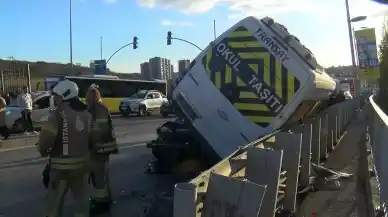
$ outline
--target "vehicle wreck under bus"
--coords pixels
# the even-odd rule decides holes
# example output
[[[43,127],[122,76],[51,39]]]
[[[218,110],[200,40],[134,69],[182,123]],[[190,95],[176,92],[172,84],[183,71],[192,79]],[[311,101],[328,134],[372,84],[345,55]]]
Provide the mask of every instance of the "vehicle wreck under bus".
[[[247,17],[230,28],[207,46],[191,63],[188,69],[175,81],[169,97],[178,117],[176,121],[167,122],[157,129],[158,138],[146,144],[151,149],[156,160],[152,165],[156,171],[175,171],[188,161],[197,160],[197,171],[190,166],[192,174],[211,166],[227,156],[240,147],[256,140],[286,126],[295,124],[325,107],[331,99],[336,93],[336,82],[324,70],[318,63],[311,51],[302,44],[297,37],[291,35],[285,27],[268,17],[262,19]]]

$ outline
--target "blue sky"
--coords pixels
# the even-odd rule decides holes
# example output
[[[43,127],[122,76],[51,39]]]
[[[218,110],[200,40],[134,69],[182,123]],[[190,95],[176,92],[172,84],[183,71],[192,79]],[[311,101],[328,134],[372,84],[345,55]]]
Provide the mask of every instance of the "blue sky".
[[[260,17],[271,16],[287,27],[289,31],[298,37],[315,55],[320,63],[325,66],[351,64],[344,0],[273,0],[267,3],[255,0],[101,0],[73,0],[73,62],[87,65],[91,60],[100,58],[100,37],[103,37],[103,55],[106,59],[118,48],[132,41],[133,36],[138,36],[139,48],[135,51],[131,46],[118,53],[111,61],[108,67],[116,71],[133,73],[140,71],[139,64],[147,60],[151,57],[158,56],[170,58],[176,64],[176,60],[185,58],[192,59],[198,54],[198,50],[190,45],[175,40],[171,46],[166,46],[166,37],[167,31],[172,31],[173,36],[186,39],[204,47],[213,39],[213,20],[216,20],[216,28],[218,33],[222,32],[245,16],[252,15]],[[20,60],[55,62],[69,62],[69,0],[0,0],[0,25],[1,29],[0,52],[0,58],[11,56]],[[387,6],[377,4],[368,0],[349,0],[351,7],[351,16],[368,15],[370,19],[353,25],[356,30],[362,27],[376,27],[379,41],[383,22],[383,12],[388,10]]]

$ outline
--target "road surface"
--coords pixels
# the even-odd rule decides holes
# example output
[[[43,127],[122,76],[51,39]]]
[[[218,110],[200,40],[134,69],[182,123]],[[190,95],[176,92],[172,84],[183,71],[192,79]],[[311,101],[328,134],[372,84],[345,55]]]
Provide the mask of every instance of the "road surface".
[[[166,176],[158,176],[145,173],[147,163],[152,157],[151,152],[145,146],[145,142],[150,140],[156,137],[155,129],[168,119],[155,119],[151,118],[141,119],[130,119],[114,119],[116,136],[120,145],[120,153],[113,156],[110,168],[112,188],[114,198],[117,202],[112,207],[112,217],[143,216],[155,217],[162,216],[166,216],[164,209],[168,212],[171,210],[166,206],[155,206],[155,204],[163,205],[165,200],[167,205],[171,204],[171,195],[167,195],[162,192],[171,192],[174,183]],[[0,217],[39,217],[44,216],[43,212],[44,198],[46,191],[43,186],[41,180],[41,172],[45,166],[46,160],[39,157],[34,146],[37,138],[31,137],[22,142],[16,142],[3,146],[0,151]],[[71,200],[69,196],[65,208],[65,217],[71,216]],[[23,139],[12,139],[16,141]]]

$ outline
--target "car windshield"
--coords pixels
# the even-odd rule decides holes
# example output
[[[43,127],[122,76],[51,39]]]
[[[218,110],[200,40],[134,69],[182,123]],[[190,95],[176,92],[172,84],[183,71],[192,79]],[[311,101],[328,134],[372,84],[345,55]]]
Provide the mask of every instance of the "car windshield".
[[[145,96],[147,93],[147,91],[145,90],[141,90],[136,93],[130,96],[129,98],[145,98]]]

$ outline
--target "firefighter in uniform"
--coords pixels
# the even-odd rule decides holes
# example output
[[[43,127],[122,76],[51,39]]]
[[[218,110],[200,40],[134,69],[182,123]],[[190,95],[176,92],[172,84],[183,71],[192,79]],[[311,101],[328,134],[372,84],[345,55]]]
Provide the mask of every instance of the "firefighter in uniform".
[[[112,202],[110,190],[108,169],[109,161],[109,154],[118,154],[118,149],[114,131],[110,114],[107,108],[102,102],[100,93],[98,89],[91,87],[88,92],[86,98],[90,113],[92,116],[92,141],[94,148],[94,150],[91,155],[91,178],[93,189],[91,193],[92,211],[94,213],[108,212],[111,202]]]
[[[65,80],[58,83],[52,90],[55,102],[57,106],[54,112],[50,115],[48,123],[44,126],[39,136],[39,140],[37,144],[39,153],[44,157],[49,156],[50,160],[49,169],[50,179],[48,185],[48,190],[46,198],[46,202],[45,217],[56,217],[61,216],[62,208],[64,201],[64,197],[69,189],[74,200],[74,217],[89,217],[89,204],[88,185],[90,150],[92,149],[90,141],[91,124],[92,118],[85,104],[80,101],[78,97],[78,87],[75,83],[68,80]]]

